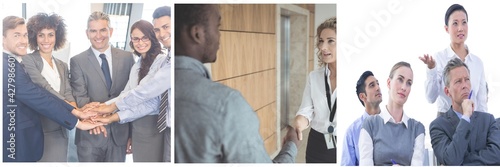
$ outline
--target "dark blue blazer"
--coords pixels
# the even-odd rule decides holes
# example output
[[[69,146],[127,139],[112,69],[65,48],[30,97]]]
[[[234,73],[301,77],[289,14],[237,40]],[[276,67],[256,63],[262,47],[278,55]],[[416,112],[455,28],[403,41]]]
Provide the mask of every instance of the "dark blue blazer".
[[[43,152],[43,132],[39,116],[41,114],[63,126],[68,129],[74,128],[78,120],[75,116],[71,114],[73,107],[44,89],[33,83],[18,61],[7,53],[3,53],[3,144],[3,162],[32,162],[40,160]]]

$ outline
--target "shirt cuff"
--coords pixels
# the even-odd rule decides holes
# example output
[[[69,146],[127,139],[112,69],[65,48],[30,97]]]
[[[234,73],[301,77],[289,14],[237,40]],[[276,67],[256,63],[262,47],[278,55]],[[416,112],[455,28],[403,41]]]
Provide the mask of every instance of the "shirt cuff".
[[[115,112],[118,114],[119,118],[119,123],[122,124],[127,123],[133,121],[133,114],[127,110],[120,110],[119,112]]]
[[[119,100],[117,100],[116,99],[115,104],[119,111],[120,110],[126,110],[130,109],[126,103],[125,104],[123,99]]]
[[[77,128],[77,127],[80,122],[80,120],[78,118],[77,121],[74,127],[73,128],[73,129]]]
[[[462,115],[462,117],[461,118],[468,122],[469,124],[470,122],[470,117],[466,116],[467,115]]]

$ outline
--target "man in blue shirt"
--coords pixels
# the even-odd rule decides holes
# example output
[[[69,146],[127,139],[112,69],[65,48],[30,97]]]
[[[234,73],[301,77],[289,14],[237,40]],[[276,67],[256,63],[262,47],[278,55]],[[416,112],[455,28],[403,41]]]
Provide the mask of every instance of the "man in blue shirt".
[[[362,127],[363,122],[368,116],[378,114],[380,113],[380,108],[379,106],[382,101],[382,94],[381,94],[378,80],[376,79],[371,71],[365,71],[360,77],[357,82],[356,89],[356,93],[360,101],[365,108],[365,113],[351,124],[348,129],[347,129],[343,146],[342,157],[341,165],[346,166],[359,166],[359,152],[358,143],[360,131]]]

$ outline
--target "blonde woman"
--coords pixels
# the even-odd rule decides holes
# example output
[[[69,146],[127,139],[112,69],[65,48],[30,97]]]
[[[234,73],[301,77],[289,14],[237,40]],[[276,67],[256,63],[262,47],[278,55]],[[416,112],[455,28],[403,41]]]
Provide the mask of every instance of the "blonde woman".
[[[409,63],[405,62],[398,62],[392,68],[387,83],[389,90],[389,98],[386,106],[381,106],[381,110],[380,114],[371,116],[364,120],[360,133],[359,142],[360,166],[405,165],[422,166],[424,159],[424,143],[425,129],[423,124],[407,116],[404,111],[404,106],[410,94],[413,83],[413,72]]]
[[[306,129],[310,126],[311,128],[308,139],[306,153],[306,163],[336,163],[336,113],[335,115],[336,107],[336,35],[336,16],[328,19],[317,27],[317,40],[318,56],[321,68],[311,72],[308,77],[305,89],[303,95],[302,103],[299,110],[296,115],[295,122],[295,126],[299,139],[302,140],[302,131]]]

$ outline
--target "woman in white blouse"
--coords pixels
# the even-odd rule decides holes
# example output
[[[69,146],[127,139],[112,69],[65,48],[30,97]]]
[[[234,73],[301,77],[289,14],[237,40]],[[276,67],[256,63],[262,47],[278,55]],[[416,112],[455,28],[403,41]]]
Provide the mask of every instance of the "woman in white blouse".
[[[305,89],[303,95],[302,103],[299,110],[296,115],[295,122],[295,128],[298,134],[300,140],[302,140],[302,131],[310,126],[311,128],[308,138],[306,153],[306,163],[312,163],[316,162],[325,163],[336,163],[336,106],[336,21],[336,17],[332,17],[323,22],[317,29],[317,40],[318,56],[321,68],[311,72],[308,77]]]
[[[483,62],[480,58],[471,52],[465,42],[468,36],[468,16],[467,12],[462,5],[454,4],[450,6],[445,14],[445,24],[444,28],[450,37],[450,43],[448,47],[443,50],[438,52],[432,56],[426,54],[420,58],[427,66],[427,78],[425,82],[427,100],[431,103],[437,102],[438,113],[445,113],[451,108],[451,100],[444,92],[443,71],[448,61],[454,58],[459,58],[470,68],[470,74],[471,88],[473,93],[470,99],[475,102],[475,111],[482,111],[487,112],[487,92],[485,75]]]
[[[31,17],[27,23],[29,47],[35,52],[23,57],[22,62],[32,81],[50,92],[59,98],[64,100],[76,108],[76,103],[73,96],[69,80],[69,76],[68,65],[62,61],[52,56],[53,51],[63,48],[66,41],[66,26],[62,17],[56,14],[49,15],[45,13],[40,13]],[[68,133],[66,129],[55,122],[43,116],[40,116],[44,135],[44,150],[43,155],[40,161],[57,162],[67,162],[68,138]]]

